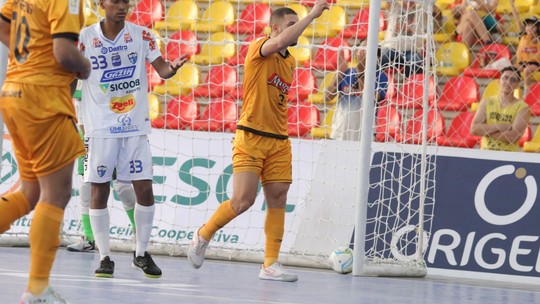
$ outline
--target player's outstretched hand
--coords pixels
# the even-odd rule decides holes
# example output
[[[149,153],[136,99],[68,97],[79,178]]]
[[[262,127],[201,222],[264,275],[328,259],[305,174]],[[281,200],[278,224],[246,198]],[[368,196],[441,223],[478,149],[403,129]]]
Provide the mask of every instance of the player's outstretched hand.
[[[171,62],[169,62],[169,66],[171,70],[171,77],[177,73],[178,69],[184,65],[188,60],[188,56],[189,55],[185,54]]]
[[[329,9],[329,5],[327,2],[327,0],[316,0],[314,5],[310,13],[313,17],[314,19],[319,17],[322,14],[324,10],[328,10]]]

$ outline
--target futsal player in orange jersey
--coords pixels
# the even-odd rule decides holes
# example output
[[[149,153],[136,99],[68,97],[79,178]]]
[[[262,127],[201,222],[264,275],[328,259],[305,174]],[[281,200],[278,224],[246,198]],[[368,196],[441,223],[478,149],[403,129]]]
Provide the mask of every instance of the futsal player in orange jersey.
[[[0,107],[4,120],[12,139],[21,179],[21,189],[0,198],[0,234],[9,229],[12,222],[34,210],[29,236],[30,240],[30,269],[27,290],[22,297],[20,303],[66,303],[63,299],[49,287],[49,276],[60,241],[59,234],[65,207],[70,199],[74,160],[85,153],[84,146],[75,126],[76,119],[71,86],[76,77],[86,79],[90,73],[90,62],[81,55],[76,45],[83,22],[83,0],[66,1],[60,0],[7,0],[1,11],[0,30],[0,41],[9,47],[9,64],[0,97]]]
[[[257,196],[258,184],[260,177],[268,209],[265,222],[266,245],[264,263],[260,268],[259,279],[294,282],[298,279],[296,275],[289,272],[278,262],[278,256],[284,232],[285,206],[288,192],[292,179],[292,156],[287,124],[287,109],[288,93],[296,66],[295,60],[287,49],[296,44],[299,37],[309,24],[321,15],[323,11],[329,8],[326,0],[317,0],[309,14],[300,21],[294,10],[285,7],[274,10],[270,19],[271,32],[270,36],[255,40],[250,44],[244,67],[244,95],[243,106],[233,144],[233,196],[221,204],[206,224],[197,231],[188,251],[188,257],[195,268],[199,268],[203,262],[206,248],[214,233],[253,205]]]

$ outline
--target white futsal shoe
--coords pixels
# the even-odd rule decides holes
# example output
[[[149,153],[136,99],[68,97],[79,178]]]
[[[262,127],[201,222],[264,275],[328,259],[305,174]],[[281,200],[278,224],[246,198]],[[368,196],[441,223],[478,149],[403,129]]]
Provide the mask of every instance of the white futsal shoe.
[[[209,242],[199,235],[199,231],[198,229],[189,247],[187,254],[188,258],[191,263],[193,267],[197,269],[201,267],[204,261],[205,257],[205,252]]]
[[[88,241],[85,237],[81,237],[81,239],[77,242],[67,246],[66,248],[68,251],[75,252],[92,252],[96,249],[95,242],[96,241]]]
[[[40,295],[36,296],[29,292],[28,291],[23,294],[20,300],[20,304],[38,304],[36,303],[43,304],[67,304],[66,300],[64,299],[53,290],[52,287],[47,287]]]
[[[294,282],[298,280],[298,276],[289,272],[279,263],[275,261],[270,267],[264,267],[264,263],[260,269],[259,278],[265,280],[269,280],[289,282]]]

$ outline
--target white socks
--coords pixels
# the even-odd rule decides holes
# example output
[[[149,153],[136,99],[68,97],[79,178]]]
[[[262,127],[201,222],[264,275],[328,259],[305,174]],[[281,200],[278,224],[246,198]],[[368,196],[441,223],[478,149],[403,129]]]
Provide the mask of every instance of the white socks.
[[[135,212],[136,238],[137,243],[136,250],[136,256],[144,256],[144,253],[147,249],[151,233],[155,211],[155,203],[151,206],[143,206],[137,203],[135,206]]]
[[[90,217],[90,220],[96,244],[99,250],[101,261],[105,257],[111,255],[110,248],[109,234],[110,220],[109,212],[108,207],[104,209],[90,209],[89,213]]]

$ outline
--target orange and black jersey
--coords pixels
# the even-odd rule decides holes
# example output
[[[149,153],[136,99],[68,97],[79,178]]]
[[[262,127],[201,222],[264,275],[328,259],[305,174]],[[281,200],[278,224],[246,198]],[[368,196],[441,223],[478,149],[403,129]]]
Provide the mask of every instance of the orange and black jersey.
[[[7,0],[2,9],[0,17],[10,24],[9,64],[6,75],[6,81],[42,85],[49,85],[58,86],[69,85],[74,79],[75,74],[64,69],[55,59],[53,52],[53,38],[67,38],[76,41],[84,21],[82,0]]]
[[[287,110],[288,92],[290,88],[296,63],[292,55],[288,53],[284,56],[279,53],[275,53],[266,57],[262,56],[261,51],[262,46],[269,38],[263,38],[255,39],[250,45],[245,61],[244,70],[244,97],[242,111],[238,124],[238,129],[240,129],[267,137],[284,138],[288,138],[287,123]]]

